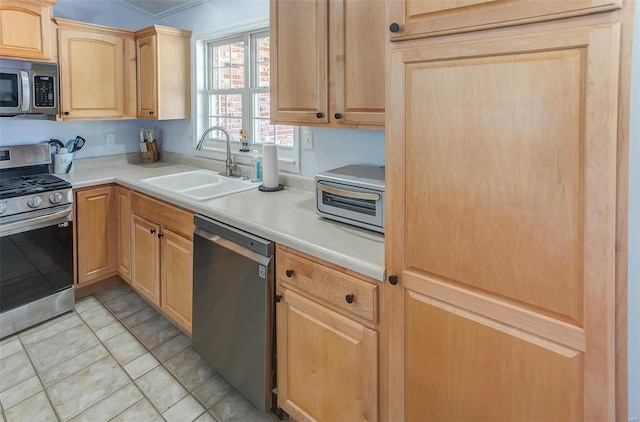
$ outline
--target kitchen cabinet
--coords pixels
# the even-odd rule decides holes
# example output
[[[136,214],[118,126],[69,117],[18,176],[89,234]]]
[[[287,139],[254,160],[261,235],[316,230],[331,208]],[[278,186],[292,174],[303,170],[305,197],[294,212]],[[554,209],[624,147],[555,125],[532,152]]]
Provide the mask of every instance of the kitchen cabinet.
[[[158,25],[154,25],[136,32],[136,45],[138,62],[137,73],[137,95],[138,99],[137,114],[138,118],[155,119],[183,119],[190,118],[191,103],[190,94],[191,90],[190,79],[190,43],[191,31],[177,29]]]
[[[121,186],[117,186],[116,188],[118,215],[117,213],[118,225],[118,275],[130,284],[131,282],[131,262],[132,258],[131,247],[132,242],[131,235],[131,225],[132,227],[131,217],[130,190]]]
[[[384,129],[385,109],[384,74],[386,30],[385,25],[385,3],[380,1],[342,0],[317,0],[311,1],[271,0],[270,29],[271,82],[270,90],[271,104],[271,119],[272,123],[343,128]]]
[[[378,333],[376,329],[377,313],[377,287],[375,281],[285,247],[278,244],[276,254],[276,307],[278,404],[297,421],[368,420],[374,421],[378,420]]]
[[[82,190],[75,192],[75,204],[76,208],[74,222],[76,230],[76,242],[75,246],[77,257],[77,285],[83,285],[98,281],[117,273],[117,229],[116,208],[117,202],[115,186],[109,185]]]
[[[60,117],[64,120],[136,118],[136,57],[134,32],[56,18],[59,29],[59,67],[61,100]]]
[[[513,0],[506,2],[491,0],[441,0],[435,1],[413,0],[389,0],[389,8],[391,40],[395,41],[455,33],[464,32],[550,20],[601,12],[620,8],[622,0],[567,0],[545,1]]]
[[[553,22],[414,42],[390,48],[388,109],[393,111],[387,123],[387,203],[386,264],[389,277],[383,288],[388,345],[383,364],[388,363],[388,420],[615,420],[616,166],[620,26],[617,15],[603,15],[580,21]]]
[[[193,213],[133,191],[131,195],[132,253],[132,286],[186,331],[191,333],[192,315],[192,298],[193,278],[192,274],[193,256]]]
[[[52,9],[57,0],[3,0],[0,4],[0,56],[6,58],[43,61],[55,61],[57,56],[55,26],[52,21]]]

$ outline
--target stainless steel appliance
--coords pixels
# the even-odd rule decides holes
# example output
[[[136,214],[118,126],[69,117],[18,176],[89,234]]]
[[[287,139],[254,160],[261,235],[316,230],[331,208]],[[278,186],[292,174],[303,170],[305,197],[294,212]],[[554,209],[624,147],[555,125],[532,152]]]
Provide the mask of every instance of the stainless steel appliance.
[[[275,326],[273,305],[275,272],[274,243],[200,215],[195,215],[194,266],[192,348],[214,369],[260,410],[265,411],[271,408],[273,402],[272,389],[275,383],[274,346],[274,330]]]
[[[384,166],[356,165],[349,165],[320,173],[315,177],[316,187],[316,212],[323,217],[384,233],[384,209],[385,187]]]
[[[0,147],[0,339],[72,309],[75,305],[73,283],[73,231],[72,227],[73,201],[71,184],[49,173],[51,158],[50,150],[47,144]]]
[[[0,116],[35,115],[47,116],[53,118],[57,115],[59,106],[58,97],[58,67],[56,63],[46,63],[0,59]]]

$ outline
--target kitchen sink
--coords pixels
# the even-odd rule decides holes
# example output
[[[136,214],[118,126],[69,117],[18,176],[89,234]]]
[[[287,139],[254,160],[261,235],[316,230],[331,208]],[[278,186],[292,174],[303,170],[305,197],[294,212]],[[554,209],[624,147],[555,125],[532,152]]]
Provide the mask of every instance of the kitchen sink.
[[[139,180],[140,182],[198,201],[202,201],[239,192],[259,187],[260,182],[253,182],[236,178],[224,176],[215,171],[202,169],[162,176],[153,177]]]

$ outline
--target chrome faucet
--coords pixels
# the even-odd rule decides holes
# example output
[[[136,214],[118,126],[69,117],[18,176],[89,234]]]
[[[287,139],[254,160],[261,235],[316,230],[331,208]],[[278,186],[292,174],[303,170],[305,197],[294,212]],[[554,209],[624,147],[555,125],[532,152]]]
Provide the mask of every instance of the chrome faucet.
[[[214,130],[218,130],[224,133],[226,137],[226,146],[227,156],[225,164],[226,164],[225,176],[229,177],[234,176],[234,171],[236,168],[231,155],[231,138],[229,132],[224,128],[220,126],[212,126],[205,130],[196,146],[196,150],[202,150],[203,144],[206,137],[210,132]]]

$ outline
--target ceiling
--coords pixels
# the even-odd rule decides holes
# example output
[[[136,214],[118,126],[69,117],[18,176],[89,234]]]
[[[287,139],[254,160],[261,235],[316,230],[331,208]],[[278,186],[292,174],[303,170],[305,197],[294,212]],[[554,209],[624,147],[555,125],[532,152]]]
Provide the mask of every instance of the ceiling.
[[[114,2],[127,7],[132,8],[154,19],[157,19],[198,5],[210,0],[111,0]]]

